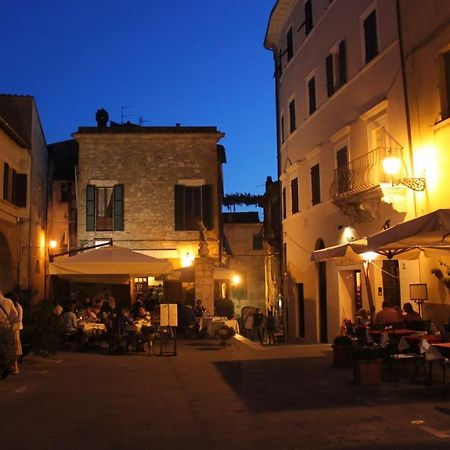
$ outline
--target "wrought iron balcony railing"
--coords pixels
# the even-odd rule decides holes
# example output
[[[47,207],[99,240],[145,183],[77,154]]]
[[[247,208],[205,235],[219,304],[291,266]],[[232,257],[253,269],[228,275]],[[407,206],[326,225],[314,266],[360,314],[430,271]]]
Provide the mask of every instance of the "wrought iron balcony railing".
[[[334,174],[334,179],[330,187],[330,196],[332,200],[337,200],[344,199],[359,193],[369,190],[378,186],[382,183],[387,183],[392,182],[384,172],[382,162],[386,155],[393,152],[400,153],[401,148],[384,147],[380,147],[350,162],[346,165],[335,169]]]

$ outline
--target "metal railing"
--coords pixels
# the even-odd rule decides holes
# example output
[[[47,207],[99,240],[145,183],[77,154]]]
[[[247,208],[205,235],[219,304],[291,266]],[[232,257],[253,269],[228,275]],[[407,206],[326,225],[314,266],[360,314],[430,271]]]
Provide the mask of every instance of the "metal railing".
[[[343,199],[368,190],[378,186],[382,183],[386,183],[391,181],[383,171],[382,160],[388,155],[393,153],[400,154],[401,148],[385,147],[379,147],[374,150],[350,162],[346,165],[338,168],[334,170],[334,179],[330,187],[329,193],[332,200]]]

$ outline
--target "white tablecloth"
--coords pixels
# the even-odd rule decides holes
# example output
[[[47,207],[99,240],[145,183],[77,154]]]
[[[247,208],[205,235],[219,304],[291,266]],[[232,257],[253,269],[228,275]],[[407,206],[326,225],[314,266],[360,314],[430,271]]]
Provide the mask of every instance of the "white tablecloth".
[[[79,328],[84,332],[92,332],[96,331],[101,332],[105,332],[106,328],[105,324],[101,323],[81,322],[78,323],[78,328]]]
[[[207,333],[209,336],[213,336],[217,330],[218,330],[225,325],[226,326],[230,327],[232,329],[237,333],[239,333],[239,326],[237,320],[233,319],[221,318],[216,319],[218,320],[213,320],[208,322],[207,329]]]

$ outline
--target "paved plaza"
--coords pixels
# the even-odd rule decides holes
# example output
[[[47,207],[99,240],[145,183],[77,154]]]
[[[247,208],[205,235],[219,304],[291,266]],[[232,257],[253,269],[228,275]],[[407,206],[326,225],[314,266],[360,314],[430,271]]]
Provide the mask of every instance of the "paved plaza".
[[[202,449],[410,449],[442,449],[450,447],[450,401],[444,399],[439,385],[428,387],[410,382],[390,383],[365,387],[352,385],[352,368],[333,368],[330,345],[309,345],[262,347],[254,344],[222,349],[212,340],[179,341],[178,356],[116,355],[62,352],[48,358],[29,355],[24,361],[21,374],[0,382],[0,404],[2,415],[0,430],[1,450],[34,449],[53,450]]]

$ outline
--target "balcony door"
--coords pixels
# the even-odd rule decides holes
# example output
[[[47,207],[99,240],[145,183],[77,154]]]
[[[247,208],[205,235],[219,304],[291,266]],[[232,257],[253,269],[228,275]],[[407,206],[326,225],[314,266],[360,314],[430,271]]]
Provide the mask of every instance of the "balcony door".
[[[349,167],[349,161],[348,150],[346,146],[339,149],[336,153],[337,174],[338,188],[338,193],[342,194],[348,191],[350,186]]]

